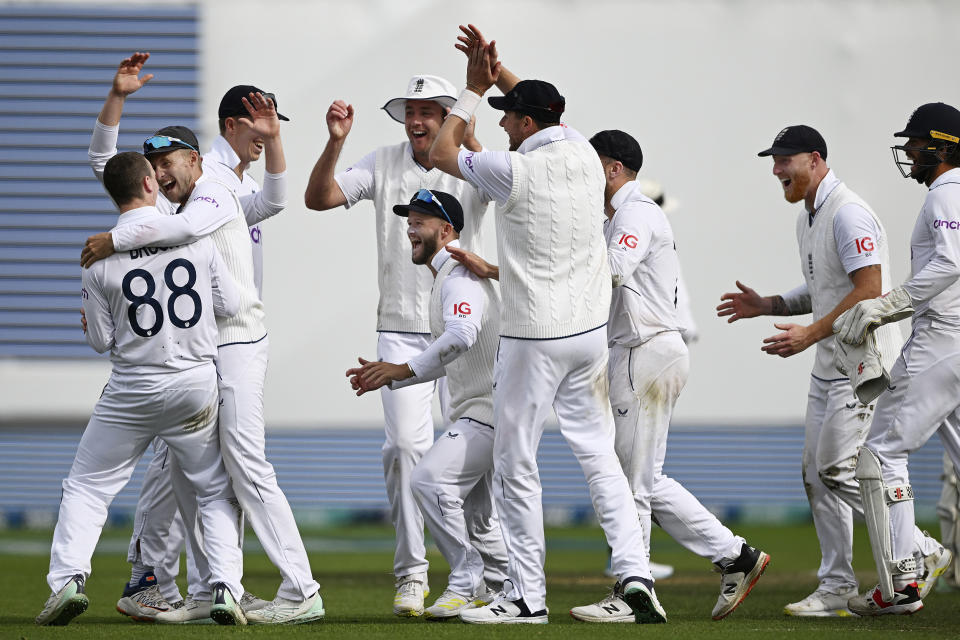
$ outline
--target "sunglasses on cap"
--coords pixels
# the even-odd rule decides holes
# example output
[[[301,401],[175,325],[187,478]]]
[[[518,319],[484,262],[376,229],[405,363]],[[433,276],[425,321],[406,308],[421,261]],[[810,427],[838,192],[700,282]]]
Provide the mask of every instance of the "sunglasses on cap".
[[[181,139],[175,137],[162,135],[154,135],[143,142],[145,150],[157,150],[173,146],[174,143],[182,144],[192,150],[199,152],[194,146]]]
[[[444,208],[438,197],[430,191],[426,189],[420,189],[414,196],[413,201],[421,201],[429,204],[431,203],[436,205],[450,224],[454,225],[449,215]]]

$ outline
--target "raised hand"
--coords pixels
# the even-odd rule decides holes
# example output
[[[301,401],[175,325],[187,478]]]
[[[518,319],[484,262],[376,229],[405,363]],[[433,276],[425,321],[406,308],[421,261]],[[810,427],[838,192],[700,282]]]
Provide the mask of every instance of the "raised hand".
[[[496,83],[500,74],[500,64],[490,52],[495,52],[495,43],[485,46],[476,40],[469,49],[466,75],[467,87],[481,95]]]
[[[273,101],[259,92],[251,92],[247,97],[240,98],[250,117],[242,119],[249,120],[251,129],[262,136],[272,138],[280,135],[280,122]]]
[[[754,317],[770,313],[770,301],[761,296],[754,290],[736,280],[736,286],[740,289],[740,293],[724,293],[721,297],[722,303],[716,307],[718,317],[730,316],[727,323],[741,319]]]
[[[474,24],[468,24],[467,26],[459,25],[462,34],[457,37],[458,43],[453,46],[469,57],[471,48],[477,44],[482,47],[486,47],[488,43]]]
[[[354,116],[354,108],[342,100],[335,100],[330,106],[326,114],[326,121],[331,139],[342,140],[347,136],[352,127]]]
[[[113,80],[111,91],[118,96],[125,97],[135,92],[152,79],[154,75],[149,73],[139,77],[145,63],[150,56],[149,52],[135,52],[129,57],[125,59],[121,62]]]

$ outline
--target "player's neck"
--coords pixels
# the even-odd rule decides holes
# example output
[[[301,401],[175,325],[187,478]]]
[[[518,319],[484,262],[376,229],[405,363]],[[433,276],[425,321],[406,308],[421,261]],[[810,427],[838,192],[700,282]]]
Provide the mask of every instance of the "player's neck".
[[[433,164],[429,161],[429,151],[421,153],[414,151],[413,156],[415,162],[425,169],[429,171],[433,168]]]

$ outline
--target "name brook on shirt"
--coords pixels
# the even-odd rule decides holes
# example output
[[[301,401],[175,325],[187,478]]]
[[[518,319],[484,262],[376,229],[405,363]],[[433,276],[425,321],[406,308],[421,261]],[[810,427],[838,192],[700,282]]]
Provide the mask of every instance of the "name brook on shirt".
[[[184,245],[179,245],[171,247],[146,247],[130,250],[129,252],[130,259],[134,260],[151,256],[170,250],[176,249]]]

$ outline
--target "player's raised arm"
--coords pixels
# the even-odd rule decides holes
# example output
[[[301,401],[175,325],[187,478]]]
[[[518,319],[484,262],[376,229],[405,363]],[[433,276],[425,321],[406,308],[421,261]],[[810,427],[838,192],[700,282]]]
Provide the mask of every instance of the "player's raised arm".
[[[354,118],[354,107],[342,100],[335,100],[328,109],[326,116],[329,138],[321,154],[310,175],[304,196],[305,205],[310,209],[320,211],[331,209],[346,204],[347,200],[341,188],[334,178],[336,165],[347,136],[351,130]]]
[[[480,46],[485,47],[489,46],[491,57],[495,60],[499,60],[499,58],[496,46],[496,41],[487,42],[477,27],[471,23],[466,26],[459,25],[460,30],[464,33],[457,38],[459,42],[455,47],[469,57],[471,47],[478,43]],[[498,67],[499,73],[496,82],[496,86],[502,93],[506,94],[520,81],[519,77],[500,63]]]
[[[149,53],[135,52],[129,57],[122,60],[114,77],[110,90],[98,116],[88,152],[89,160],[96,176],[101,180],[104,167],[107,161],[117,153],[118,128],[126,98],[138,90],[153,78],[153,74],[140,75],[144,65],[149,57]]]
[[[251,226],[281,212],[287,205],[287,194],[286,165],[280,130],[280,120],[273,100],[259,92],[252,93],[241,99],[250,117],[240,116],[263,143],[265,162],[265,174],[263,184],[263,189],[240,198],[247,224]]]

